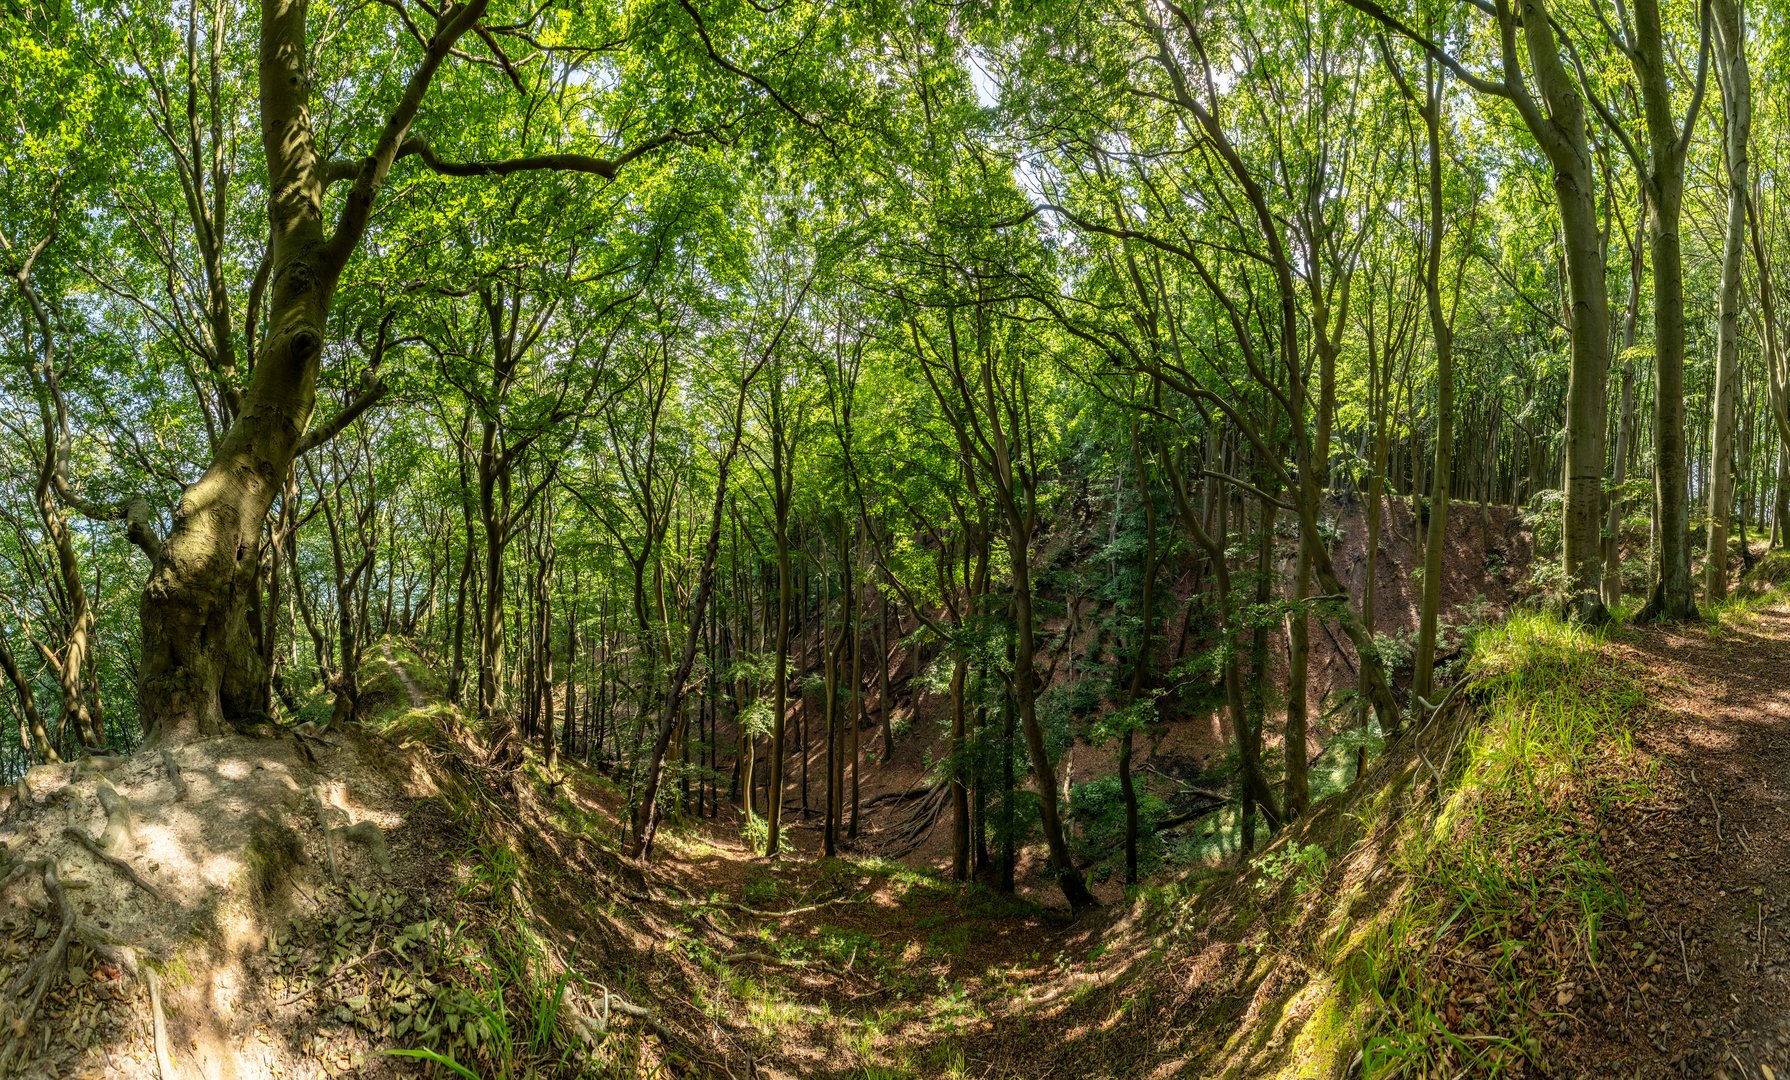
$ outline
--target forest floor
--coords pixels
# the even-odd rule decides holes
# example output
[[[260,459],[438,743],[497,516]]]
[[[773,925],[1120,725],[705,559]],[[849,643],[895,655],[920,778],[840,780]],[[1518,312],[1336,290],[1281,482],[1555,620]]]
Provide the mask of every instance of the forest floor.
[[[1620,942],[1558,991],[1563,1021],[1571,1026],[1559,1061],[1560,1075],[1605,1076],[1790,1077],[1790,610],[1774,607],[1722,617],[1708,626],[1643,630],[1614,648],[1643,667],[1647,718],[1634,729],[1637,749],[1658,768],[1651,782],[1655,798],[1625,806],[1606,840],[1607,858],[1632,913]]]
[[[1441,1075],[1790,1080],[1790,610],[1779,596],[1724,606],[1697,625],[1590,634],[1530,615],[1488,636],[1458,705],[1396,745],[1363,778],[1248,862],[1172,872],[1079,918],[898,860],[814,855],[814,833],[794,814],[795,850],[776,860],[754,855],[731,817],[673,823],[649,867],[618,856],[624,789],[581,766],[548,772],[536,758],[501,776],[441,696],[441,677],[403,642],[382,642],[366,688],[373,732],[275,738],[241,734],[179,750],[182,790],[153,752],[95,767],[46,767],[0,816],[10,850],[57,859],[71,891],[59,911],[17,873],[15,915],[0,919],[0,981],[21,980],[63,917],[73,929],[67,983],[51,982],[32,1038],[7,1044],[0,1076],[150,1076],[157,1066],[147,971],[161,971],[174,1076],[403,1077],[427,1066],[389,1055],[426,1039],[478,1075],[898,1078]],[[143,872],[159,899],[66,838],[100,834],[111,787],[133,806],[138,836],[109,849]]]
[[[680,924],[678,949],[714,975],[734,1021],[722,1040],[764,1077],[1351,1075],[1365,1064],[1355,1051],[1376,1029],[1327,1015],[1321,998],[1343,986],[1348,952],[1327,942],[1365,909],[1400,909],[1390,879],[1425,881],[1423,863],[1380,838],[1402,801],[1441,821],[1448,813],[1400,789],[1397,776],[1419,773],[1408,755],[1279,841],[1241,875],[1213,867],[1142,889],[1072,923],[1063,913],[896,862],[860,856],[822,860],[804,821],[791,814],[797,851],[767,861],[741,843],[737,821],[689,822],[670,832],[641,885],[656,899],[706,914]],[[1531,849],[1510,845],[1511,866],[1557,861],[1511,881],[1534,894],[1511,902],[1452,893],[1404,960],[1435,975],[1437,1018],[1467,1046],[1480,1037],[1514,1047],[1513,1055],[1455,1056],[1489,1075],[1580,1077],[1716,1076],[1734,1080],[1790,1079],[1790,610],[1739,603],[1692,627],[1627,629],[1587,640],[1586,700],[1625,679],[1615,751],[1583,744],[1582,787],[1551,790],[1536,804],[1591,840],[1597,853],[1583,864],[1537,821]],[[574,771],[566,797],[619,832],[619,792],[597,775]],[[1301,851],[1329,850],[1332,877],[1302,885]],[[1462,931],[1466,909],[1498,912],[1483,942]],[[1378,816],[1383,823],[1357,835],[1342,823]],[[1515,995],[1507,1013],[1486,1007],[1487,996]],[[1365,1071],[1399,1068],[1395,1051]],[[1572,741],[1541,729],[1525,738]],[[1434,832],[1469,845],[1479,837]],[[1590,926],[1588,949],[1573,926]]]
[[[428,696],[410,672],[407,664],[399,662],[393,653],[391,640],[389,638],[381,640],[381,654],[388,668],[397,678],[405,693],[411,710],[426,708],[431,703]]]

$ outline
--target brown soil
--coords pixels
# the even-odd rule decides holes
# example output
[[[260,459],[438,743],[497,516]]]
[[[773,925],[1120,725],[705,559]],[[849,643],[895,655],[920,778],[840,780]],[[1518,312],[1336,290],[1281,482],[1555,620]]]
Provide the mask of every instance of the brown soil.
[[[1638,732],[1637,745],[1659,768],[1652,785],[1659,798],[1635,808],[1613,832],[1609,858],[1631,906],[1628,925],[1610,937],[1595,969],[1589,966],[1559,992],[1568,995],[1554,1074],[1562,1077],[1663,1076],[1758,1078],[1790,1077],[1790,610],[1772,609],[1742,620],[1726,632],[1698,628],[1645,630],[1624,651],[1646,667],[1649,716]]]
[[[406,810],[436,792],[428,776],[356,732],[278,738],[234,735],[183,745],[172,752],[182,791],[158,751],[33,768],[0,814],[0,861],[19,871],[47,861],[54,864],[73,917],[68,955],[29,1025],[12,1024],[0,1037],[0,1075],[141,1077],[156,1075],[148,978],[159,970],[170,1054],[186,1077],[323,1076],[335,1070],[299,1052],[300,1033],[269,989],[263,955],[268,931],[286,920],[329,906],[332,878],[425,889],[445,872],[439,832]],[[0,984],[8,985],[52,945],[64,913],[55,905],[39,872],[4,875],[9,908],[0,921]],[[101,791],[116,792],[130,807],[130,827],[109,838]],[[389,868],[365,845],[344,835],[355,824],[377,832],[384,842]],[[76,831],[110,847],[108,864],[80,844]],[[326,845],[319,818],[327,816],[332,836]],[[144,881],[133,884],[125,865]]]
[[[1513,507],[1452,502],[1447,529],[1441,620],[1446,627],[1438,659],[1445,663],[1460,648],[1457,630],[1472,621],[1500,619],[1524,595],[1534,540]],[[944,695],[921,692],[910,650],[895,646],[889,655],[893,720],[908,733],[897,738],[892,761],[882,765],[880,726],[863,729],[862,799],[912,790],[928,782],[932,763],[944,755],[949,702]],[[1177,791],[1164,775],[1190,783],[1223,764],[1232,739],[1227,718],[1217,707],[1181,715],[1170,706],[1170,716],[1136,746],[1135,769],[1144,788],[1173,802]],[[1408,499],[1388,496],[1383,500],[1376,575],[1376,632],[1409,637],[1417,629],[1420,589],[1410,573],[1421,564],[1417,520]],[[1322,718],[1333,693],[1354,688],[1359,678],[1355,651],[1338,628],[1314,619],[1307,714],[1314,718],[1308,751],[1315,758],[1346,716]],[[887,836],[904,833],[914,806],[907,802],[883,802],[865,812],[859,852],[897,857],[917,865],[948,870],[952,837],[948,805],[917,843],[888,844]],[[1046,622],[1037,665],[1059,688],[1074,679],[1075,657],[1086,657],[1098,644],[1091,627],[1100,614],[1084,601],[1077,617],[1059,616]],[[1342,534],[1333,555],[1339,576],[1358,602],[1365,591],[1368,561],[1365,499],[1333,496],[1325,509]],[[1059,763],[1059,783],[1074,783],[1116,773],[1115,749],[1078,740]],[[1182,633],[1181,606],[1199,582],[1185,573],[1165,601],[1161,639],[1183,647],[1168,666],[1199,647],[1206,629],[1196,624]],[[1018,884],[1022,895],[1042,903],[1060,903],[1039,844],[1022,853]],[[1041,565],[1081,557],[1104,535],[1098,522],[1087,535],[1055,534],[1038,557]],[[812,806],[822,805],[825,746],[815,737],[808,750]],[[1285,642],[1277,630],[1269,646],[1275,669],[1273,693],[1284,699]],[[820,834],[787,808],[799,848],[818,851]],[[793,756],[785,784],[785,808],[800,806],[799,776]],[[1121,899],[1123,886],[1115,878],[1092,886],[1103,903]],[[1271,751],[1279,746],[1278,720],[1271,720],[1264,738]],[[1290,533],[1280,545],[1289,574],[1295,545]],[[873,690],[865,703],[870,716],[879,717],[880,702]],[[1049,642],[1075,623],[1074,636]],[[1408,682],[1407,670],[1394,673],[1395,681]]]

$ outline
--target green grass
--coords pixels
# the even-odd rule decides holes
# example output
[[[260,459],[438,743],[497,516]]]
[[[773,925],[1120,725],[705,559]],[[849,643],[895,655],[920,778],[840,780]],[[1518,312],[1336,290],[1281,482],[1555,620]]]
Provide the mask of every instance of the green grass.
[[[1591,630],[1545,613],[1525,612],[1475,635],[1466,686],[1482,714],[1451,755],[1430,764],[1446,777],[1445,802],[1433,820],[1404,828],[1393,861],[1410,883],[1391,912],[1337,955],[1342,988],[1354,1000],[1386,1010],[1386,1021],[1362,1048],[1365,1075],[1502,1075],[1540,1055],[1533,1022],[1548,1015],[1541,988],[1584,956],[1595,962],[1604,925],[1629,907],[1598,840],[1612,806],[1647,796],[1649,774],[1634,754],[1633,725],[1645,700],[1637,670],[1613,656],[1608,642],[1624,630]],[[1461,1001],[1460,985],[1467,969],[1483,972],[1474,994]]]
[[[1781,582],[1784,576],[1790,576],[1790,552],[1772,552],[1755,570],[1771,566],[1768,576],[1751,578],[1720,601],[1702,606],[1700,612],[1706,625],[1713,631],[1728,637],[1758,625],[1760,613],[1769,608],[1781,606],[1790,598],[1790,588]],[[1774,561],[1770,556],[1784,555],[1784,559]]]

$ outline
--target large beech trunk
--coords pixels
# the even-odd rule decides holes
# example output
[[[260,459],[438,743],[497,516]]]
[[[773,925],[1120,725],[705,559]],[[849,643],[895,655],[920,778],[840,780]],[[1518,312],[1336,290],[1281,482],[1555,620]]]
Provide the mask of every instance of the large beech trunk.
[[[203,476],[183,492],[169,535],[157,554],[141,602],[142,654],[139,683],[144,731],[152,739],[183,740],[218,732],[252,705],[263,685],[252,617],[259,586],[259,548],[266,516],[299,452],[327,439],[377,399],[384,387],[377,386],[308,435],[333,293],[343,268],[358,246],[392,166],[400,155],[418,154],[429,168],[449,176],[500,175],[534,169],[568,170],[612,177],[625,161],[676,138],[664,134],[612,161],[564,153],[497,162],[445,163],[409,132],[436,74],[459,40],[483,19],[489,0],[445,6],[373,143],[351,158],[329,161],[319,153],[311,123],[307,0],[261,0],[258,52],[258,104],[267,174],[269,241],[262,336],[252,376]],[[347,185],[332,223],[325,225],[325,191],[336,183]],[[227,326],[213,331],[227,340]]]
[[[310,114],[305,0],[262,0],[259,45],[259,113],[268,174],[269,266],[262,345],[239,408],[202,477],[183,492],[169,533],[154,562],[141,602],[142,656],[138,686],[144,732],[149,738],[175,742],[221,732],[247,696],[236,691],[260,682],[242,675],[255,653],[248,620],[250,596],[258,589],[260,540],[267,514],[307,436],[330,307],[340,272],[362,237],[374,204],[436,71],[458,39],[483,16],[486,0],[448,9],[367,156],[338,168],[318,154]],[[332,180],[351,181],[333,229],[325,229],[324,191]]]
[[[208,470],[182,496],[170,532],[155,563],[141,601],[142,659],[138,686],[145,734],[174,742],[223,732],[228,718],[222,691],[227,670],[252,648],[247,625],[248,595],[258,586],[258,553],[263,523],[292,463],[313,411],[317,370],[336,272],[325,264],[320,220],[312,214],[289,230],[276,230],[268,334],[239,415],[225,435]]]

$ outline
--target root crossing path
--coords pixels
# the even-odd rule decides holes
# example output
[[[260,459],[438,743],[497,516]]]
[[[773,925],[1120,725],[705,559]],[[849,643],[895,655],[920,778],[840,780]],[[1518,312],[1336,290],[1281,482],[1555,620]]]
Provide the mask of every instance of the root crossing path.
[[[1790,610],[1769,609],[1719,628],[1644,629],[1623,649],[1646,668],[1647,716],[1636,732],[1637,746],[1658,769],[1646,782],[1655,793],[1602,842],[1629,907],[1627,927],[1608,935],[1595,964],[1557,992],[1565,1026],[1565,1059],[1551,1063],[1561,1076],[1689,1076],[1755,1080],[1790,1078]]]

